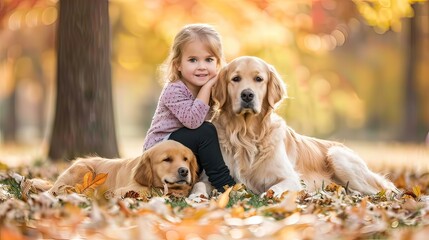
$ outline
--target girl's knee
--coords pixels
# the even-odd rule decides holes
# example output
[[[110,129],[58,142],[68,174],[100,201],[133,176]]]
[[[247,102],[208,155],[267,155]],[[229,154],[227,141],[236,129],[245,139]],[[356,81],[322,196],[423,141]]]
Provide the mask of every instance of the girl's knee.
[[[208,122],[204,122],[199,128],[200,132],[205,135],[212,136],[216,135],[217,137],[217,132],[215,127],[212,123]]]

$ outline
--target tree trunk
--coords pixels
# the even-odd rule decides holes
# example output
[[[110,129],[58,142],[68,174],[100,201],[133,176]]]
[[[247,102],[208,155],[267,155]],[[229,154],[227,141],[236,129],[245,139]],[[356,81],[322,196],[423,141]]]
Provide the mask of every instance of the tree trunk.
[[[91,154],[111,158],[119,156],[117,147],[113,108],[110,57],[110,29],[108,13],[108,0],[60,0],[59,5],[59,20],[57,34],[57,51],[58,55],[57,76],[57,94],[55,118],[51,136],[48,156],[51,160],[70,159]]]

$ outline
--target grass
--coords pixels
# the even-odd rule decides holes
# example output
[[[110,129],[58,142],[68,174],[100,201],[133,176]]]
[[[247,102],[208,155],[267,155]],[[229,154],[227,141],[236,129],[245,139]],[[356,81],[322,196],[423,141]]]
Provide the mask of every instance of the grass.
[[[22,194],[20,185],[15,179],[11,178],[5,178],[7,179],[0,180],[0,185],[5,185],[8,192],[14,196],[14,197],[18,199],[22,199]]]

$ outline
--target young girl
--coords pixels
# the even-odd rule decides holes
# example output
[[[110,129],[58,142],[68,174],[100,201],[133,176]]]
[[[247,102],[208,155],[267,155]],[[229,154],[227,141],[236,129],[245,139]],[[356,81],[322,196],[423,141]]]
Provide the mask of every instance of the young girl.
[[[217,80],[217,72],[224,63],[222,47],[219,34],[208,24],[191,24],[184,27],[176,36],[168,58],[164,64],[164,76],[166,83],[160,96],[159,101],[144,143],[144,151],[161,141],[171,139],[179,142],[191,149],[196,156],[201,171],[205,170],[210,182],[218,191],[223,192],[225,185],[233,186],[235,182],[231,176],[229,170],[225,164],[221,152],[216,129],[212,123],[206,121],[210,109],[209,102],[212,87]]]

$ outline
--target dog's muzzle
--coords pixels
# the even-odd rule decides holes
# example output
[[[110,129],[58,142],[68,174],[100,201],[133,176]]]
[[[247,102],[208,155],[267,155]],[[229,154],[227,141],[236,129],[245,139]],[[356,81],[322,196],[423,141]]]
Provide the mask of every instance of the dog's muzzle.
[[[184,167],[180,167],[178,170],[178,175],[179,173],[180,177],[185,178],[188,176],[189,172],[189,171],[188,169]]]
[[[241,104],[242,110],[245,109],[252,109],[253,111],[254,103],[254,98],[255,94],[254,94],[253,90],[252,90],[248,88],[243,90],[240,95],[241,100]]]
[[[170,185],[181,184],[190,184],[190,172],[188,168],[184,167],[180,167],[177,171],[177,173],[176,177],[173,178],[175,179],[164,179],[164,181],[165,183]]]

